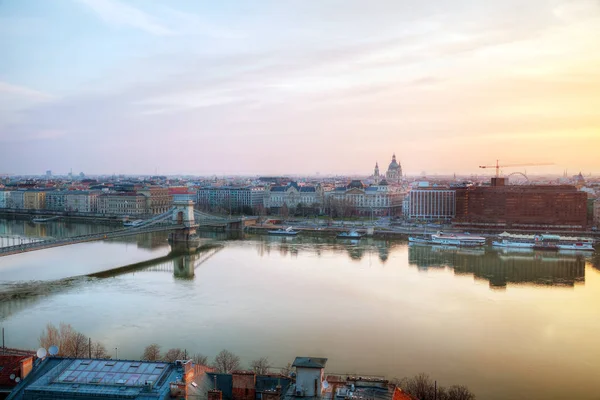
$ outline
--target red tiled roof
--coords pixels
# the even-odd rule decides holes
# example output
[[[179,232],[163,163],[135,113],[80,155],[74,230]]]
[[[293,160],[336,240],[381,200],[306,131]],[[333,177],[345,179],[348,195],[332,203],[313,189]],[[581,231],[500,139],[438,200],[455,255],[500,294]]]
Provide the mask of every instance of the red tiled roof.
[[[393,397],[392,400],[418,400],[417,398],[401,390],[400,388],[396,387],[394,391]]]

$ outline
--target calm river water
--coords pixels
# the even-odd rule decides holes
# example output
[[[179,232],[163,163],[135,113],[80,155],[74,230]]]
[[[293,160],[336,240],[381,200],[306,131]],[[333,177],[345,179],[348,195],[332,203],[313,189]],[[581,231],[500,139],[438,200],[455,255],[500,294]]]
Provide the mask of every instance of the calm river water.
[[[401,241],[363,240],[359,243],[323,238],[279,238],[246,235],[242,241],[215,237],[206,240],[215,245],[192,256],[165,257],[171,252],[163,233],[110,241],[73,245],[0,258],[0,319],[9,347],[36,348],[37,339],[46,324],[65,322],[104,344],[121,358],[139,358],[145,346],[156,341],[165,349],[179,347],[213,356],[224,347],[240,356],[244,364],[266,355],[274,366],[283,366],[299,355],[328,356],[327,373],[352,373],[401,377],[427,371],[440,385],[465,384],[481,399],[599,399],[600,360],[600,254],[566,254],[485,250],[461,250],[427,246],[412,247]],[[55,222],[43,225],[0,220],[0,241],[9,236],[67,236],[112,229],[104,226]],[[162,257],[162,261],[143,263],[131,268],[117,268]]]

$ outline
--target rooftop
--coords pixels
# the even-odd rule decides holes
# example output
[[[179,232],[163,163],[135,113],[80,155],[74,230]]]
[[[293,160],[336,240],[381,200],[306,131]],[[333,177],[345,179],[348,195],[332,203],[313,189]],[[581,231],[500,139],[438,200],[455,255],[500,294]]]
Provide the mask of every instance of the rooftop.
[[[81,359],[50,357],[42,361],[10,397],[10,399],[25,399],[33,396],[37,399],[65,399],[94,397],[111,399],[116,398],[147,399],[163,398],[170,390],[169,384],[174,381],[180,380],[184,369],[172,363],[123,360]]]
[[[310,368],[324,368],[328,358],[308,357],[296,357],[292,365],[293,367]]]

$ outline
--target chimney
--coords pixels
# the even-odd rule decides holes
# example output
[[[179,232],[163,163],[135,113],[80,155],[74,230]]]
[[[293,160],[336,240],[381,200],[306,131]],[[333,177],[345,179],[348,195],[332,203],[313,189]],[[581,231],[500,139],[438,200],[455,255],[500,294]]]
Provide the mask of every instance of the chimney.
[[[222,393],[221,391],[216,389],[213,389],[208,391],[208,400],[222,400]]]

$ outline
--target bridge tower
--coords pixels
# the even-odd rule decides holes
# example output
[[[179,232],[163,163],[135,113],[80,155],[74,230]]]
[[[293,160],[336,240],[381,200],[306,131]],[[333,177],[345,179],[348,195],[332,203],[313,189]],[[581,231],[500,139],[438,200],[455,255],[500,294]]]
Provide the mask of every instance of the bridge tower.
[[[175,201],[174,203],[172,223],[182,227],[181,228],[171,232],[169,236],[169,242],[172,246],[172,250],[178,252],[194,252],[200,244],[200,240],[196,233],[196,228],[199,226],[195,223],[194,214],[194,202],[190,200],[183,200],[179,201]]]

